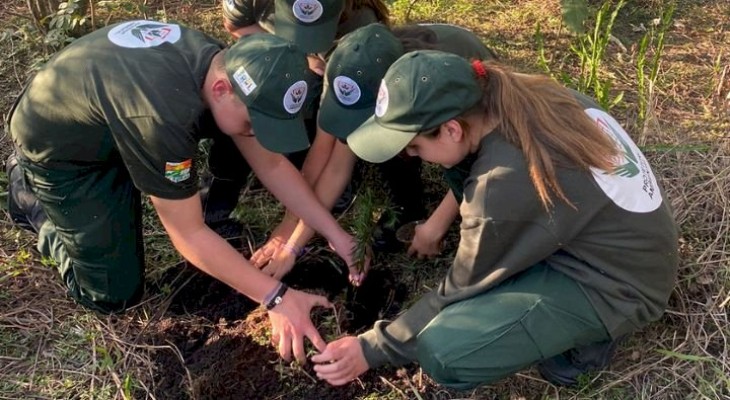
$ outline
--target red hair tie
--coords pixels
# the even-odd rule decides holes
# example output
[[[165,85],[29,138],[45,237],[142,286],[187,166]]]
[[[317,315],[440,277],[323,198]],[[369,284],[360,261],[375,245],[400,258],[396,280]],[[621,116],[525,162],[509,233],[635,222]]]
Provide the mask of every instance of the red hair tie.
[[[482,60],[474,59],[471,64],[474,71],[478,77],[485,78],[487,75],[487,71],[483,64],[481,61]]]

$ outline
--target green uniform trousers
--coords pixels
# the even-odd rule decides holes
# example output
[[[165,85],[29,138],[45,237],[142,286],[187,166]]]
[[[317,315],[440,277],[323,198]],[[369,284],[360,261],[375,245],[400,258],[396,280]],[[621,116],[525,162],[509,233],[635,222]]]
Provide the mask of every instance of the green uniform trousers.
[[[18,161],[24,173],[26,182],[39,201],[48,218],[41,228],[39,234],[38,248],[42,255],[54,259],[71,296],[82,305],[105,313],[120,311],[138,302],[143,292],[144,256],[141,228],[141,196],[134,186],[120,158],[113,158],[103,163],[93,163],[89,165],[64,163],[51,168],[32,163],[19,156]]]
[[[417,336],[417,357],[422,368],[437,382],[448,387],[465,390],[481,384],[497,381],[542,360],[549,358],[576,347],[602,341],[610,340],[610,336],[587,298],[578,284],[563,274],[554,270],[545,264],[537,264],[485,293],[445,307]]]

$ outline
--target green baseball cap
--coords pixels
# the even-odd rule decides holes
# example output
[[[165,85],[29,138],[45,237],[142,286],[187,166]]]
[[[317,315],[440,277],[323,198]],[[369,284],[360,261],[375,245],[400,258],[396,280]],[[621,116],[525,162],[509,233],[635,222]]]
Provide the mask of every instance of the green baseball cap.
[[[418,133],[437,127],[441,124],[460,115],[475,105],[482,98],[482,91],[476,79],[470,63],[461,56],[432,50],[422,50],[405,54],[390,67],[380,85],[374,114],[347,138],[348,145],[357,156],[369,162],[380,163],[392,158],[402,151]]]
[[[338,28],[340,17],[344,9],[345,0],[275,0],[274,25],[276,34],[295,43],[306,53],[318,53],[327,51],[332,47]]]
[[[353,31],[341,39],[329,59],[325,73],[328,88],[323,97],[319,112],[318,123],[323,130],[341,139],[345,139],[359,126],[372,115],[375,107],[379,85],[390,65],[403,55],[404,51],[402,44],[385,25],[374,23]]]
[[[279,153],[288,153],[306,149],[309,143],[301,111],[307,100],[307,92],[310,86],[311,76],[305,54],[292,43],[280,37],[266,33],[258,33],[243,37],[226,51],[224,59],[226,73],[235,91],[247,107],[257,140],[267,149]]]

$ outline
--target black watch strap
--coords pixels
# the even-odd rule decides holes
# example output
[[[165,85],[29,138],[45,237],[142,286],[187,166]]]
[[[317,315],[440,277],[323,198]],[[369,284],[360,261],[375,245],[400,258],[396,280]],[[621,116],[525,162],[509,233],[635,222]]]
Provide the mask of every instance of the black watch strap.
[[[288,289],[287,285],[282,283],[277,289],[273,295],[265,304],[266,310],[271,310],[283,301],[283,297]]]

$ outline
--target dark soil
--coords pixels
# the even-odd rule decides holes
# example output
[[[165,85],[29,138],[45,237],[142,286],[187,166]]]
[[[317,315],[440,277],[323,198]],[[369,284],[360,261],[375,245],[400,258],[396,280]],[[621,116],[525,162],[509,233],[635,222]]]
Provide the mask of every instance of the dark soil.
[[[147,329],[143,339],[149,345],[168,347],[154,350],[156,377],[152,391],[157,399],[349,399],[370,393],[383,384],[375,373],[365,374],[358,383],[335,388],[323,383],[312,385],[317,379],[311,365],[299,366],[295,363],[290,364],[280,359],[274,347],[269,344],[269,327],[267,314],[253,302],[222,283],[200,272],[192,266],[183,263],[168,271],[160,280],[158,286],[173,290],[166,307]],[[314,309],[313,319],[324,338],[332,338],[340,334],[355,334],[370,327],[375,320],[394,316],[399,310],[406,293],[405,286],[396,282],[390,270],[373,269],[361,288],[352,288],[348,283],[345,271],[329,260],[307,261],[306,256],[284,280],[291,287],[322,294],[335,303],[340,315],[335,319],[329,318],[339,323],[339,327],[323,324],[332,314],[330,310]],[[322,329],[336,330],[340,332],[326,332]]]

